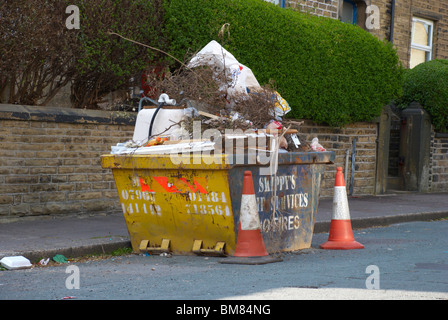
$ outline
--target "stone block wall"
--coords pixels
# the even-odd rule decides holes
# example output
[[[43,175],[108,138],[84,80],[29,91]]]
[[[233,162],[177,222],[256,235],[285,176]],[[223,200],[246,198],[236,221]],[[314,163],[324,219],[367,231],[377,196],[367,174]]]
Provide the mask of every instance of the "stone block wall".
[[[121,211],[114,179],[110,170],[101,168],[100,155],[110,153],[110,146],[132,139],[136,114],[74,109],[9,105],[0,105],[0,223],[54,216],[105,214]],[[354,196],[375,195],[377,183],[379,122],[365,122],[352,124],[342,128],[333,128],[307,120],[298,127],[300,140],[309,143],[315,136],[328,151],[334,151],[336,156],[334,164],[326,165],[321,186],[320,196],[325,199],[333,196],[336,167],[341,166],[345,173],[347,193]],[[448,134],[433,133],[431,137],[430,184],[429,192],[448,192]],[[352,152],[355,139],[355,164],[352,172]],[[353,173],[353,187],[350,182]]]
[[[110,146],[132,139],[135,120],[135,114],[117,113],[102,111],[67,109],[44,107],[5,105],[0,105],[0,222],[7,222],[36,217],[99,214],[105,214],[121,210],[113,177],[110,170],[102,169],[100,163],[100,155],[110,152]],[[308,142],[316,136],[324,147],[336,153],[335,165],[327,165],[323,179],[321,197],[332,197],[336,165],[345,168],[346,150],[350,151],[348,176],[351,174],[351,160],[352,140],[356,138],[356,159],[353,194],[360,195],[374,194],[376,145],[377,123],[360,123],[341,128],[332,128],[307,121],[300,128],[300,135]]]
[[[448,39],[447,35],[448,27],[448,1],[444,0],[396,0],[393,10],[392,9],[392,0],[351,0],[357,5],[357,25],[371,33],[381,40],[391,40],[397,49],[397,53],[405,69],[409,67],[412,25],[412,17],[417,17],[427,19],[434,22],[434,31],[432,59],[448,59]],[[285,6],[315,15],[339,19],[341,15],[343,0],[285,0]],[[378,8],[379,28],[365,29],[365,21],[372,12],[365,12],[368,5],[373,5]],[[391,27],[392,15],[392,10],[394,12],[393,27]]]
[[[285,6],[289,8],[293,8],[293,9],[302,11],[313,15],[329,17],[329,18],[338,19],[338,7],[339,5],[338,0],[285,0]]]
[[[310,142],[314,137],[318,138],[321,145],[329,151],[334,151],[336,155],[334,164],[326,166],[326,170],[324,174],[321,189],[321,197],[329,197],[333,196],[336,167],[342,167],[347,182],[346,186],[348,193],[350,189],[350,180],[352,173],[352,161],[353,140],[356,139],[355,144],[355,164],[353,174],[353,191],[352,195],[372,195],[375,191],[376,163],[377,159],[377,147],[378,123],[374,122],[362,122],[349,125],[343,128],[334,128],[323,125],[317,125],[310,121],[305,121],[305,123],[299,127],[299,135],[304,137],[305,141]],[[348,163],[348,169],[346,173],[345,169]],[[347,150],[349,155],[347,160]]]
[[[397,50],[398,55],[404,67],[408,68],[409,66],[412,25],[412,17],[424,18],[434,22],[434,30],[432,59],[447,59],[448,55],[448,38],[446,34],[448,26],[448,1],[442,0],[396,0],[395,5],[395,10],[393,36],[393,42]],[[379,7],[380,11],[380,18],[381,22],[380,29],[372,32],[381,39],[389,39],[391,30],[390,31],[391,0],[376,0],[371,2]]]
[[[121,118],[115,113],[100,111],[52,108],[48,107],[31,107],[12,105],[0,105],[0,222],[13,221],[22,218],[30,218],[38,216],[63,215],[73,215],[97,213],[104,214],[119,210],[113,176],[109,170],[103,170],[100,165],[100,154],[110,153],[110,146],[127,140],[132,137],[135,119],[135,115],[122,114]]]
[[[433,131],[432,137],[430,155],[430,171],[429,186],[429,190],[433,192],[448,192],[448,133],[434,133]]]

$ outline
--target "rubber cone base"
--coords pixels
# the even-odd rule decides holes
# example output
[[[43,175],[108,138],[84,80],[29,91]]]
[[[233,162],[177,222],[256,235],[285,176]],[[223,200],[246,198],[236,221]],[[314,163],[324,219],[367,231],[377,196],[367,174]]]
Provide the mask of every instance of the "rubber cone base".
[[[321,250],[322,249],[333,250],[343,250],[360,249],[364,249],[363,245],[356,241],[352,241],[348,242],[344,241],[328,241],[320,245]]]
[[[250,230],[241,230],[241,224],[239,224],[238,238],[235,250],[234,255],[231,257],[226,258],[220,261],[220,263],[227,264],[238,264],[257,265],[271,263],[276,262],[280,262],[283,260],[278,257],[274,257],[269,255],[265,247],[261,231],[260,229]]]
[[[358,249],[362,249],[365,247],[354,239],[354,238],[350,220],[332,220],[331,223],[329,236],[328,241],[320,245],[320,248],[324,249],[341,250]]]
[[[239,257],[250,257],[263,256],[267,256],[268,254],[265,247],[261,232],[259,229],[251,230],[241,230],[241,226],[239,229],[238,238],[235,250],[234,256]]]

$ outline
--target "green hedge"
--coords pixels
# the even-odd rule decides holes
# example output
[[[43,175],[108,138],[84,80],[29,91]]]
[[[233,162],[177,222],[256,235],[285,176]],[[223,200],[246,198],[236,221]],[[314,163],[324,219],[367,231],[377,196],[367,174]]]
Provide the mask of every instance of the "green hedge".
[[[361,28],[332,19],[314,16],[288,9],[284,9],[261,0],[167,0],[165,4],[165,27],[171,37],[170,52],[179,57],[184,57],[188,49],[198,51],[211,40],[217,40],[241,62],[251,68],[260,83],[265,84],[273,79],[279,92],[293,108],[287,117],[305,118],[335,126],[361,121],[368,121],[379,115],[382,107],[400,94],[402,82],[402,70],[396,52],[390,43],[384,43]],[[219,41],[218,32],[224,23],[230,23],[230,38]]]
[[[418,65],[412,69],[406,70],[404,78],[403,91],[403,95],[399,100],[399,106],[403,108],[407,107],[411,102],[416,101],[420,103],[431,116],[432,122],[436,131],[443,132],[448,132],[448,60],[433,60]]]

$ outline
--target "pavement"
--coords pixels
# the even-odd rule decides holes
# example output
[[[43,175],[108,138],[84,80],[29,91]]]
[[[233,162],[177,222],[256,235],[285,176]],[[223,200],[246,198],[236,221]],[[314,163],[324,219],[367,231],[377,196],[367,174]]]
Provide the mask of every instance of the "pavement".
[[[50,217],[16,222],[0,223],[0,257],[23,255],[32,262],[38,261],[42,258],[50,258],[57,254],[61,254],[67,257],[79,257],[91,254],[110,253],[117,249],[131,247],[130,239],[122,212],[105,215],[96,215],[77,217]],[[386,226],[392,224],[414,221],[425,221],[448,218],[448,193],[393,193],[379,196],[348,197],[350,215],[353,229]],[[319,233],[329,232],[332,212],[332,199],[320,199],[317,211],[314,232]]]

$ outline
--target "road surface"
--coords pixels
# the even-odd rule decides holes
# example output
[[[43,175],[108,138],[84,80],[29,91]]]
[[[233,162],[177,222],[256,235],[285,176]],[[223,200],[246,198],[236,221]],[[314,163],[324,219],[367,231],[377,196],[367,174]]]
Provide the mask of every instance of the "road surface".
[[[430,222],[416,222],[399,224],[388,227],[354,230],[355,239],[365,245],[365,250],[321,250],[318,245],[327,240],[328,234],[315,234],[311,248],[294,253],[282,254],[283,261],[264,265],[237,265],[219,263],[226,258],[190,256],[175,256],[171,257],[131,255],[52,266],[10,271],[0,271],[0,299],[24,299],[57,300],[69,297],[78,300],[90,300],[94,299],[109,300],[118,299],[171,300],[261,299],[265,302],[274,299],[448,299],[448,220]],[[186,307],[182,303],[178,301],[179,306]],[[185,308],[178,312],[188,312]]]

